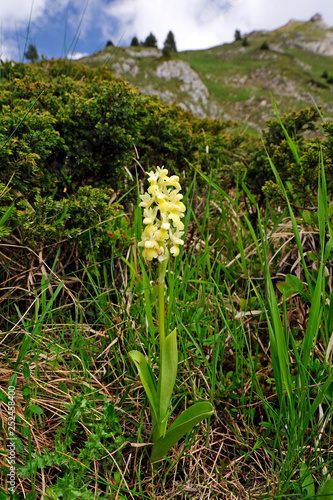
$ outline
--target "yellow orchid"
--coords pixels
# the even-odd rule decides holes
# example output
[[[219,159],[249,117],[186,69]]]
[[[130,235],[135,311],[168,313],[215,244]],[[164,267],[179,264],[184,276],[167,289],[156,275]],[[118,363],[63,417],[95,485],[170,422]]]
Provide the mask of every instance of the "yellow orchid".
[[[159,462],[178,440],[184,436],[198,423],[212,415],[214,410],[210,402],[198,402],[186,409],[181,414],[168,429],[168,420],[171,413],[170,408],[172,394],[176,381],[178,362],[177,332],[176,328],[169,333],[165,327],[166,312],[165,303],[165,297],[167,286],[165,278],[170,254],[176,257],[180,252],[180,246],[184,244],[182,239],[184,227],[182,220],[185,214],[185,206],[181,201],[183,197],[180,193],[181,188],[178,176],[168,176],[168,169],[157,167],[156,171],[148,173],[149,187],[146,193],[142,195],[140,205],[143,209],[143,220],[144,228],[139,246],[143,247],[142,255],[146,260],[151,261],[155,258],[159,260],[157,281],[158,295],[158,312],[159,354],[158,358],[159,370],[159,376],[157,382],[152,372],[143,353],[133,350],[129,354],[135,365],[148,398],[152,420],[152,436],[153,446],[150,459],[152,463]]]
[[[140,196],[141,200],[140,206],[144,209],[144,217],[143,222],[146,226],[142,235],[142,239],[138,245],[143,247],[143,257],[147,260],[152,260],[156,258],[161,262],[169,258],[169,252],[168,248],[170,245],[170,253],[176,257],[179,253],[179,245],[185,244],[182,240],[184,225],[181,219],[185,214],[185,205],[180,201],[184,196],[179,192],[181,189],[178,176],[174,175],[170,177],[168,175],[168,169],[157,167],[156,172],[149,172],[148,179],[150,185],[147,192]]]

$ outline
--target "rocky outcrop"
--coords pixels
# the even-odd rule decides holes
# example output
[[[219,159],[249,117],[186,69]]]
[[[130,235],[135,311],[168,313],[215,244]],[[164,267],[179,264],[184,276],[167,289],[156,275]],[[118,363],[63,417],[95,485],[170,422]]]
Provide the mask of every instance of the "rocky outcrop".
[[[286,76],[279,75],[265,67],[255,69],[252,73],[244,75],[236,75],[229,79],[224,80],[229,85],[248,88],[254,88],[260,87],[264,90],[277,92],[281,96],[292,97],[297,100],[301,100],[303,96],[299,94],[299,88],[296,83],[285,77]]]
[[[157,59],[162,57],[162,51],[156,48],[142,48],[138,51],[129,48],[125,51],[129,56],[137,58],[147,58],[145,57]]]
[[[331,56],[333,55],[333,31],[328,31],[323,39],[315,40],[308,40],[304,35],[300,34],[302,36],[295,37],[295,39],[285,41],[285,46],[289,49],[298,48],[320,54],[322,55]]]
[[[116,76],[122,76],[127,73],[134,77],[138,74],[139,70],[139,68],[134,59],[123,59],[125,60],[121,60],[113,65],[113,71],[115,72]]]
[[[281,47],[289,49],[299,48],[299,49],[311,51],[311,52],[329,56],[333,55],[333,29],[327,24],[323,20],[322,16],[319,14],[314,14],[308,22],[303,24],[307,27],[306,32],[285,33],[280,37],[285,40],[274,49],[280,51]],[[299,24],[299,21],[292,20],[285,26],[290,26],[294,24]],[[318,29],[324,32],[318,37]]]
[[[177,97],[175,94],[168,90],[164,91],[159,91],[153,88],[152,85],[149,85],[144,87],[140,87],[139,89],[143,94],[148,95],[154,95],[158,96],[161,101],[167,104],[173,104],[177,101]]]
[[[308,24],[315,23],[317,27],[318,27],[321,29],[329,29],[329,25],[328,24],[324,22],[323,17],[319,14],[318,13],[313,16],[312,16],[308,22]]]
[[[273,31],[254,31],[246,35],[250,46],[244,46],[236,42],[206,50],[211,64],[200,64],[196,51],[184,54],[180,53],[167,60],[158,48],[142,47],[122,47],[106,49],[90,57],[96,68],[96,62],[103,62],[118,76],[125,78],[144,94],[157,96],[166,104],[176,104],[202,118],[207,117],[224,120],[231,119],[238,120],[260,130],[272,111],[272,107],[269,92],[273,93],[277,101],[293,103],[297,101],[305,105],[312,102],[309,92],[313,93],[317,104],[323,104],[325,112],[333,113],[333,106],[327,97],[329,91],[333,96],[333,86],[326,80],[320,78],[316,54],[333,56],[333,28],[325,24],[320,14],[315,14],[309,21],[290,20],[288,24]],[[330,58],[327,58],[327,70],[331,78],[333,70],[330,63]],[[264,39],[268,42],[269,50],[259,50]],[[299,49],[292,54],[289,49]],[[193,68],[198,64],[198,74]],[[247,57],[250,63],[247,67]]]
[[[203,108],[207,105],[209,93],[207,88],[199,77],[197,73],[192,69],[188,63],[180,60],[176,61],[170,60],[172,61],[167,61],[157,67],[156,76],[161,79],[167,80],[176,79],[183,83],[180,85],[179,90],[187,94],[189,98],[179,104],[189,111],[191,111],[199,116],[207,116]]]

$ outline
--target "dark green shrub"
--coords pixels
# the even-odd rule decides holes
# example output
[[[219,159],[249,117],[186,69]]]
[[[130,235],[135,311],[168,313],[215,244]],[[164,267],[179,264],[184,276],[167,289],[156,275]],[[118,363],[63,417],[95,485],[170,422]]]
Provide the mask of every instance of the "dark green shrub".
[[[323,141],[318,137],[307,139],[303,136],[305,131],[315,131],[317,127],[316,123],[319,119],[317,110],[312,107],[282,116],[282,121],[289,135],[297,146],[299,162],[295,160],[278,120],[268,120],[268,127],[263,136],[264,147],[262,146],[249,157],[250,162],[247,170],[246,183],[251,190],[262,197],[262,193],[268,196],[278,204],[284,203],[269,164],[267,153],[272,160],[286,186],[292,186],[290,196],[298,206],[314,206],[317,199],[318,171],[321,151],[322,151],[328,192],[333,195],[333,170],[332,166],[333,148],[333,127],[330,122],[323,124],[323,129],[328,139]]]
[[[234,152],[244,139],[238,140],[227,131],[233,124],[201,120],[176,106],[162,105],[157,98],[144,96],[125,82],[114,78],[111,73],[103,68],[99,74],[81,65],[59,60],[29,66],[1,64],[0,69],[2,75],[0,90],[2,97],[0,111],[0,137],[3,147],[0,153],[2,168],[0,180],[5,183],[11,179],[11,186],[32,201],[37,193],[43,197],[50,194],[57,188],[56,199],[61,198],[64,191],[71,196],[80,186],[89,185],[114,188],[117,192],[123,192],[126,175],[125,168],[135,176],[137,165],[134,159],[134,145],[139,154],[141,164],[147,167],[163,164],[171,170],[179,172],[189,169],[188,163],[200,163],[202,168],[211,168],[211,164],[231,165]],[[208,144],[209,156],[205,153]]]
[[[20,241],[28,247],[40,250],[62,242],[66,246],[76,246],[81,258],[92,261],[92,241],[95,258],[100,259],[110,257],[110,247],[118,240],[123,241],[127,227],[127,223],[123,215],[122,207],[118,204],[109,204],[112,193],[111,189],[92,188],[91,186],[79,187],[77,193],[57,201],[54,196],[42,197],[37,194],[31,205],[24,199],[18,199],[16,203],[17,209],[11,220],[14,233],[20,236]]]
[[[1,109],[0,140],[5,145],[0,150],[0,160],[2,167],[1,180],[6,183],[11,179],[11,185],[18,191],[24,194],[34,195],[41,188],[46,192],[55,188],[56,176],[46,165],[52,155],[66,154],[67,149],[65,141],[54,127],[56,120],[49,112],[36,108],[33,113],[27,113],[31,105],[31,100],[21,103],[15,107],[15,112],[12,112],[9,105],[3,104]],[[15,130],[19,124],[19,129]]]
[[[57,186],[59,192],[66,187],[70,191],[76,190],[78,186],[99,181],[101,185],[114,185],[121,188],[123,176],[123,166],[130,162],[133,155],[133,144],[138,135],[138,125],[141,113],[145,114],[145,99],[125,83],[119,81],[93,80],[87,84],[72,77],[52,74],[47,78],[39,79],[39,68],[31,68],[30,74],[23,73],[20,78],[12,79],[9,72],[7,81],[2,80],[1,93],[2,97],[0,135],[1,140],[4,145],[0,153],[2,165],[1,181],[8,182],[14,173],[11,186],[24,194],[34,195],[36,189],[40,190],[41,194],[50,192]],[[55,70],[61,71],[59,65]]]
[[[73,251],[77,260],[93,260],[92,249],[96,260],[107,259],[116,248],[120,251],[129,241],[131,234],[121,207],[116,204],[109,205],[112,188],[115,199],[131,190],[124,200],[125,205],[137,200],[136,176],[145,177],[135,160],[136,151],[145,171],[156,165],[165,165],[171,172],[180,174],[185,184],[190,182],[195,172],[191,164],[205,172],[210,172],[214,180],[230,184],[234,183],[233,165],[247,142],[247,136],[243,134],[230,134],[233,123],[207,119],[202,120],[176,106],[163,105],[156,97],[145,97],[124,81],[114,78],[110,72],[102,68],[98,73],[77,63],[62,60],[44,61],[37,65],[0,63],[1,78],[0,83],[1,102],[0,109],[0,158],[1,162],[0,183],[9,185],[11,198],[16,205],[1,233],[2,237],[12,238],[34,252],[34,260],[41,253],[51,268],[55,249],[60,249],[59,269],[70,269]],[[1,212],[5,213],[11,203],[3,199]]]
[[[162,53],[163,55],[166,59],[170,59],[171,56],[171,52],[169,48],[165,47],[162,49]]]
[[[269,50],[269,46],[267,42],[265,40],[260,47],[260,50]]]

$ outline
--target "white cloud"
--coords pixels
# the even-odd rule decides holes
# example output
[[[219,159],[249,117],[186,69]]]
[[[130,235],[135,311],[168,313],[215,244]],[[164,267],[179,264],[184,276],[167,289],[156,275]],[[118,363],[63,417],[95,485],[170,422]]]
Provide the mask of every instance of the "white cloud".
[[[69,59],[76,60],[80,59],[89,55],[87,52],[76,52],[72,54],[70,54],[66,57]]]
[[[228,1],[220,0],[115,0],[105,8],[106,12],[118,20],[119,26],[116,35],[119,39],[124,34],[124,41],[128,42],[135,34],[142,41],[152,31],[158,40],[160,48],[162,46],[168,31],[172,29],[179,50],[207,48],[228,41],[233,41],[235,29],[240,29],[242,33],[247,33],[256,29],[274,29],[286,23],[292,18],[307,20],[318,12],[322,14],[327,23],[333,25],[333,2],[326,0],[269,0],[232,0]],[[105,24],[104,29],[108,30]]]
[[[0,17],[3,29],[15,31],[20,28],[28,28],[30,22],[35,23],[47,23],[57,12],[62,11],[67,4],[69,0],[56,0],[52,1],[48,0],[7,0],[1,2],[0,9]]]
[[[15,59],[15,55],[17,51],[17,47],[15,45],[15,41],[13,41],[13,44],[7,41],[5,42],[0,43],[0,59],[4,61],[11,60]]]
[[[2,26],[4,26],[9,30],[14,30],[19,27],[22,23],[26,23],[29,19],[31,11],[32,4],[30,0],[12,0],[10,1],[2,2],[0,7],[1,19]],[[46,0],[35,0],[33,9],[38,16],[44,9]]]
[[[63,29],[65,32],[65,23],[68,23],[74,33],[78,30],[78,34],[81,36],[85,35],[92,23],[94,10],[90,5],[95,6],[104,0],[88,0],[86,3],[81,0],[0,0],[0,22],[2,30],[0,44],[1,59],[13,59],[20,60],[28,38],[30,43],[40,31],[44,30],[53,29],[59,16],[66,13]],[[59,46],[61,47],[63,43],[63,31],[59,38]]]

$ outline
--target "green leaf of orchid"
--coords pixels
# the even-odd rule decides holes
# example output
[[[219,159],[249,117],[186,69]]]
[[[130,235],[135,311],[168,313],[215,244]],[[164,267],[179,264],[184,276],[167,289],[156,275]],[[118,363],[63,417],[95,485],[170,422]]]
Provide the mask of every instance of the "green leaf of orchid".
[[[159,421],[161,422],[165,420],[167,416],[171,398],[176,378],[178,365],[177,333],[175,328],[165,339],[161,347],[161,369],[158,384],[157,394],[158,394]]]
[[[302,486],[303,498],[306,499],[308,498],[311,499],[315,498],[315,488],[313,479],[311,474],[306,464],[302,462],[301,461],[300,468],[300,478],[302,482]]]
[[[276,284],[277,289],[283,294],[284,299],[287,299],[292,296],[294,292],[295,294],[295,290],[292,284],[287,282],[280,282]]]
[[[333,500],[333,479],[327,479],[324,483],[319,490],[317,494],[317,498],[321,500]]]
[[[198,423],[212,415],[214,411],[213,406],[208,402],[198,402],[187,409],[177,418],[169,428],[165,435],[161,437],[154,443],[151,455],[151,462],[156,462],[162,459],[171,448],[173,446],[193,428]]]
[[[156,403],[157,395],[156,388],[156,384],[155,380],[152,375],[148,364],[143,354],[138,351],[133,350],[129,352],[129,355],[134,362],[136,366],[143,386],[147,396],[150,404],[151,410],[155,415],[152,415],[153,419],[157,420]]]

